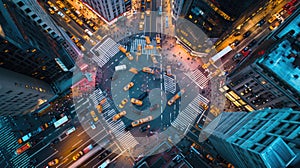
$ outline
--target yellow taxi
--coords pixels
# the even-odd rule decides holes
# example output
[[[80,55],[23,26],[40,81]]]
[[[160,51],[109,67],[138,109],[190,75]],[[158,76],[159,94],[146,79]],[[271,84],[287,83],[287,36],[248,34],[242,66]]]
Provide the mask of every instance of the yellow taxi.
[[[277,19],[275,15],[274,15],[267,21],[270,23],[271,23]]]
[[[98,27],[97,26],[93,26],[93,28],[92,29],[96,31],[98,30]]]
[[[131,98],[131,103],[134,104],[141,106],[143,103],[142,101],[134,98]]]
[[[90,113],[94,121],[97,122],[98,120],[98,118],[95,112],[92,110]]]
[[[75,161],[79,159],[80,157],[84,155],[85,154],[81,151],[80,151],[75,155],[73,157],[74,162]]]
[[[115,115],[114,115],[112,120],[115,121],[116,121],[122,117],[126,115],[126,111],[123,111],[119,113]]]
[[[96,107],[98,111],[98,113],[102,113],[103,109],[102,105],[98,104],[100,105],[97,105]]]
[[[154,64],[157,64],[158,62],[156,58],[153,54],[149,55],[151,56],[151,59]]]
[[[47,1],[47,3],[50,7],[54,7],[54,5],[51,1]]]
[[[139,29],[140,31],[144,30],[144,24],[145,23],[141,22],[139,24]]]
[[[59,160],[58,159],[54,159],[54,160],[48,162],[48,166],[54,166],[58,164],[59,162]]]
[[[131,123],[132,127],[135,127],[150,121],[154,118],[151,116],[147,116],[146,118],[142,118],[138,120],[136,120]]]
[[[131,82],[130,83],[125,86],[124,86],[123,90],[126,91],[127,91],[135,85],[133,84],[135,83]]]
[[[206,157],[208,160],[213,161],[214,159],[211,155],[207,154]]]
[[[154,70],[148,67],[143,67],[142,71],[150,74],[154,74]]]
[[[129,70],[129,72],[133,73],[134,74],[138,74],[138,70],[135,68],[131,67]]]
[[[141,18],[143,21],[144,17],[144,12],[142,12],[141,14]]]
[[[209,109],[208,108],[208,107],[205,103],[201,102],[199,102],[199,105],[205,110]]]
[[[54,10],[51,8],[48,9],[51,15],[55,14]]]
[[[71,20],[69,18],[65,17],[64,16],[64,21],[65,19],[66,23],[69,23]]]
[[[124,107],[128,101],[126,98],[124,99],[123,99],[119,105],[119,108],[122,108],[120,109],[124,108]]]

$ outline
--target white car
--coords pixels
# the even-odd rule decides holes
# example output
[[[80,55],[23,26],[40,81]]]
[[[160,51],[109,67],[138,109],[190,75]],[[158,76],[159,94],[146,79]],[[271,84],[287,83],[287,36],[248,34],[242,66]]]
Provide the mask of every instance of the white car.
[[[90,121],[91,128],[93,129],[97,128],[96,127],[93,121]]]
[[[66,16],[60,11],[58,11],[57,14],[62,17]]]

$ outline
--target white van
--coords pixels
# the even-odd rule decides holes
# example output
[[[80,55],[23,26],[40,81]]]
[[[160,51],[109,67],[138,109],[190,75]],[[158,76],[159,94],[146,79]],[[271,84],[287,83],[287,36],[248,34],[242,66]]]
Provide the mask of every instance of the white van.
[[[98,168],[103,168],[107,167],[110,162],[110,159],[107,159],[106,161],[101,164]]]
[[[93,34],[90,30],[86,29],[85,28],[85,33],[86,33],[91,37]]]
[[[126,65],[119,65],[115,67],[115,71],[127,70],[125,69],[127,69]]]

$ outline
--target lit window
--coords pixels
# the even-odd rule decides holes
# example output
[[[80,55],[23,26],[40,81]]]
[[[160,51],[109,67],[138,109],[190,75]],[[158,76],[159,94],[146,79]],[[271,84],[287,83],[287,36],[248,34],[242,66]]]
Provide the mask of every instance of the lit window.
[[[36,49],[34,49],[30,52],[36,52]]]
[[[6,53],[8,53],[10,51],[7,49],[3,51]]]
[[[193,18],[192,15],[189,15],[189,18],[192,19]]]

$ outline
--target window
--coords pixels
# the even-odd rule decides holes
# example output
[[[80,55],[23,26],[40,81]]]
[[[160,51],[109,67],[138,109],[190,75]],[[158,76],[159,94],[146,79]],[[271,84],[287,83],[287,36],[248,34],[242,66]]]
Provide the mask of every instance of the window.
[[[9,91],[7,91],[6,94],[8,94],[14,91],[11,90]]]
[[[28,8],[26,8],[25,11],[26,13],[30,13],[32,11]]]
[[[25,4],[21,1],[20,1],[17,3],[19,7],[25,6],[23,5]]]
[[[34,13],[31,17],[34,19],[37,17],[36,13],[35,15]]]

